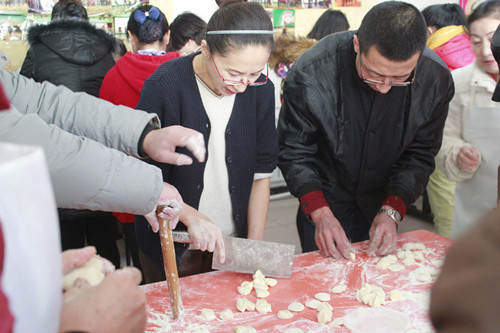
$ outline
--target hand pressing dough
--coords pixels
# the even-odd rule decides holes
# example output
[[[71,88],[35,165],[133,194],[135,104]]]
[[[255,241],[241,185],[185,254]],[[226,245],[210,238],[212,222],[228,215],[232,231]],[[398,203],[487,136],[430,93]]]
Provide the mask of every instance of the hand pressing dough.
[[[255,328],[247,326],[238,326],[234,328],[234,332],[237,333],[257,333],[257,330]]]
[[[337,328],[343,325],[344,323],[344,317],[337,317],[339,318],[335,318],[329,325],[331,327]]]
[[[323,309],[318,312],[317,317],[318,322],[322,324],[325,324],[331,321],[332,319],[332,313],[331,309],[330,311],[326,309]]]
[[[302,329],[298,328],[289,328],[285,330],[284,333],[303,333]]]
[[[308,301],[304,304],[308,307],[313,309],[317,309],[320,305],[321,303],[320,301],[316,299],[313,299]]]
[[[360,302],[368,305],[374,307],[380,306],[385,303],[385,294],[383,290],[379,287],[370,285],[366,282],[365,285],[358,291],[356,295],[356,299]]]
[[[403,265],[399,264],[393,264],[389,266],[389,270],[396,272],[399,271],[403,270],[405,267]]]
[[[293,302],[288,306],[288,310],[296,312],[300,312],[304,310],[305,308],[303,304],[299,302]]]
[[[224,309],[219,315],[220,319],[225,320],[232,320],[234,316],[233,312],[229,309]]]
[[[390,265],[391,265],[397,262],[397,257],[393,255],[388,255],[383,257],[382,257],[377,264],[377,268],[384,269],[388,269]]]
[[[406,251],[420,250],[424,250],[426,248],[424,244],[422,243],[416,243],[410,242],[402,245],[402,249]]]
[[[76,268],[64,275],[63,280],[63,288],[66,290],[71,289],[74,285],[75,281],[79,278],[83,278],[92,286],[96,286],[104,279],[104,275],[103,264],[102,260],[97,257],[92,257],[85,265]]]
[[[210,321],[216,318],[216,316],[213,310],[205,308],[201,310],[200,316],[206,320]]]
[[[290,319],[294,316],[293,315],[289,310],[279,310],[277,314],[277,317],[281,319]]]
[[[336,286],[333,288],[332,288],[331,292],[334,293],[342,293],[347,290],[347,286],[346,284],[343,284]]]
[[[270,312],[272,312],[271,305],[266,300],[262,299],[258,299],[256,302],[256,310],[260,313],[264,314]]]
[[[245,312],[246,310],[250,311],[254,311],[255,309],[255,303],[254,303],[243,297],[244,298],[241,298],[237,299],[236,304],[237,309],[241,312]]]

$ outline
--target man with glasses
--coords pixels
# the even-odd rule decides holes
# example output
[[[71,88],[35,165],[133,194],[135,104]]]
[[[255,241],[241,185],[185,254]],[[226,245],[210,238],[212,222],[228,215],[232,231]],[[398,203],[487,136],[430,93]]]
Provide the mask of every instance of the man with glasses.
[[[449,103],[454,93],[453,81],[447,68],[436,55],[426,48],[426,23],[417,8],[404,2],[388,1],[374,6],[365,16],[358,31],[343,32],[327,36],[301,56],[287,77],[284,87],[284,99],[279,122],[280,147],[279,164],[291,193],[300,199],[297,224],[304,252],[318,249],[326,256],[351,258],[354,251],[349,243],[370,239],[367,255],[386,255],[396,249],[397,226],[404,216],[407,204],[414,202],[422,193],[434,168],[434,157],[439,149]]]

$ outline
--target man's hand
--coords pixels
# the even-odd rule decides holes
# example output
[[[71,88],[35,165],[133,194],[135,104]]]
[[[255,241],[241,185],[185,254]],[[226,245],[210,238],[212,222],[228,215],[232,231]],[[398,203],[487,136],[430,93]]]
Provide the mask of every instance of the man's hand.
[[[161,212],[162,218],[170,219],[170,228],[174,229],[178,222],[182,211],[183,202],[182,198],[179,193],[175,187],[167,183],[163,183],[163,188],[158,201],[157,205],[165,205],[166,209]],[[159,228],[159,223],[156,212],[156,206],[152,211],[144,216],[150,225],[151,225],[153,232],[158,232]]]
[[[60,332],[79,331],[97,333],[135,333],[144,332],[147,320],[146,305],[146,297],[138,286],[141,280],[141,272],[134,268],[125,268],[111,273],[96,287],[80,289],[74,288],[65,293],[63,297],[63,304],[61,313]]]
[[[225,259],[225,250],[222,235],[220,228],[216,225],[207,217],[188,205],[184,204],[184,211],[181,217],[181,221],[188,227],[188,232],[194,248],[203,251],[213,252],[216,247],[218,251],[218,258],[220,263],[224,263]]]
[[[481,159],[481,154],[477,148],[469,145],[466,145],[459,150],[456,160],[457,166],[461,171],[472,173],[476,171],[480,165]]]
[[[367,256],[381,256],[388,255],[396,249],[397,245],[397,231],[395,222],[392,218],[385,214],[381,213],[376,215],[374,219],[371,227],[369,231],[370,238],[370,242],[367,251]]]
[[[355,251],[352,247],[339,221],[335,217],[329,207],[325,206],[316,210],[311,214],[311,218],[315,225],[315,241],[321,253],[325,256],[331,256],[336,259],[344,258],[351,259],[351,253],[355,253]]]
[[[94,246],[89,246],[84,248],[67,250],[62,253],[63,274],[67,274],[73,270],[84,265],[91,259],[95,257],[102,261],[103,267],[103,272],[105,276],[106,276],[115,270],[115,266],[111,262],[105,258],[96,255],[96,250]],[[89,282],[82,278],[78,278],[74,283],[73,287],[90,287]]]
[[[155,161],[177,165],[187,165],[192,164],[193,160],[189,156],[175,152],[176,147],[185,147],[192,152],[192,153],[199,162],[204,162],[206,150],[203,135],[200,133],[194,130],[180,126],[170,126],[167,127],[151,131],[146,135],[143,141],[143,149],[145,153]]]

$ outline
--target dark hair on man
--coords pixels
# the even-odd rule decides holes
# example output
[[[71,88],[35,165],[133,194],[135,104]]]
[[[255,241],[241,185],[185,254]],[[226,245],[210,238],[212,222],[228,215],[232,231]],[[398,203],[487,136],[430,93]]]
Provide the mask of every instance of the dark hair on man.
[[[256,30],[273,31],[273,26],[269,16],[263,7],[259,4],[254,2],[234,1],[226,1],[212,16],[207,25],[207,32],[213,31],[230,30]],[[211,53],[215,52],[223,55],[230,50],[251,45],[262,45],[267,46],[272,50],[274,43],[273,34],[248,34],[207,34],[206,40]]]
[[[173,21],[170,26],[170,39],[168,47],[169,51],[177,51],[181,49],[190,39],[194,41],[199,45],[201,44],[201,40],[205,38],[207,23],[196,15],[192,13],[187,12],[179,15]]]
[[[488,0],[478,5],[471,13],[467,18],[467,28],[469,28],[471,24],[475,21],[483,18],[490,17],[500,20],[500,0]]]
[[[308,38],[313,39],[319,40],[328,35],[336,32],[347,31],[350,27],[347,19],[344,13],[338,10],[328,9],[319,17],[314,26],[307,36]]]
[[[427,27],[424,18],[418,9],[412,5],[404,2],[396,1],[387,1],[374,6],[364,17],[357,33],[360,45],[360,50],[364,55],[374,45],[382,56],[392,61],[405,61],[409,59],[417,53],[423,51],[426,45],[427,35]]]
[[[431,5],[425,8],[422,12],[424,18],[428,27],[434,27],[438,29],[448,26],[454,25],[465,26],[466,24],[466,17],[464,12],[462,8],[457,4],[441,4]]]
[[[168,21],[162,11],[156,7],[151,5],[141,5],[132,12],[127,23],[127,30],[138,38],[141,43],[148,44],[158,41],[162,41],[165,34],[169,29]]]
[[[51,17],[51,21],[62,19],[77,19],[84,20],[88,21],[88,15],[86,10],[81,1],[77,0],[62,0],[57,2],[54,6],[52,10]]]
[[[246,0],[215,0],[218,6],[221,7],[224,5],[227,5],[227,3],[233,2],[248,1]]]

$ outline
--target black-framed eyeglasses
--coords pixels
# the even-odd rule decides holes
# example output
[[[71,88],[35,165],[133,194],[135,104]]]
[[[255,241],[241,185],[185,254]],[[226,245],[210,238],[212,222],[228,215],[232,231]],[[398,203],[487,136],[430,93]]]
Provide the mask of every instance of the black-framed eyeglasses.
[[[359,54],[360,58],[360,67],[361,77],[363,81],[364,82],[369,84],[380,85],[386,85],[388,84],[384,81],[375,80],[371,79],[365,77],[363,73],[362,54],[360,50]],[[413,74],[413,78],[409,81],[405,81],[407,80],[406,78],[404,82],[395,82],[392,80],[390,80],[388,85],[395,87],[405,87],[410,85],[414,83],[415,79],[417,66],[416,65],[412,72]],[[387,77],[382,77],[385,78]]]
[[[266,63],[266,76],[264,81],[256,82],[248,82],[250,81],[245,82],[242,80],[235,80],[225,79],[221,74],[219,70],[211,53],[210,54],[211,58],[213,62],[215,68],[219,76],[223,81],[225,84],[232,85],[240,85],[242,84],[248,86],[258,86],[267,84],[269,71],[268,63]]]

